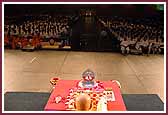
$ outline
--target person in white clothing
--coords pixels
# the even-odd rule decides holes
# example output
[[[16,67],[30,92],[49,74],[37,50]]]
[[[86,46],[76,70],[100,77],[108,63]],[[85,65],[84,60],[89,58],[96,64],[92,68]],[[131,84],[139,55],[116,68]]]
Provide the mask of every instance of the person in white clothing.
[[[121,48],[122,55],[123,54],[128,54],[129,52],[129,43],[125,37],[124,40],[122,40],[120,44]]]
[[[142,51],[141,45],[143,44],[139,41],[141,40],[138,40],[135,46],[136,50]]]

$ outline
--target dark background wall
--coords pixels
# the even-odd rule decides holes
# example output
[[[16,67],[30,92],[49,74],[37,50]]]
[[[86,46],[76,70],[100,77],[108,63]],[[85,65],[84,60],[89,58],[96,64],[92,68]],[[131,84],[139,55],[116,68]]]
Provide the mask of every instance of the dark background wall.
[[[9,5],[11,4],[6,4],[5,7],[5,16],[15,16],[29,14],[27,15],[33,14],[37,14],[41,13],[46,14],[63,14],[61,13],[67,14],[71,14],[71,15],[77,12],[80,12],[81,9],[92,9],[96,10],[97,15],[102,15],[107,16],[114,15],[136,17],[156,16],[163,16],[163,11],[157,9],[156,5],[144,5],[146,4],[133,5],[125,4],[127,5],[115,4],[97,4],[99,5],[91,4],[76,4],[78,5],[72,4],[67,5],[63,4],[58,5],[50,4],[42,4],[38,5],[32,4],[25,5],[23,4],[19,5],[15,4]]]

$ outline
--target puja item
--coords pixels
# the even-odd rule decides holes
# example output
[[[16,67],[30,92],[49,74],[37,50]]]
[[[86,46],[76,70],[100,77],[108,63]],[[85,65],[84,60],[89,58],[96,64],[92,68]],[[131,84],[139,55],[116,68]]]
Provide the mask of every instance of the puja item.
[[[76,87],[69,89],[69,94],[67,95],[66,102],[66,106],[67,110],[84,111],[107,111],[107,103],[110,101],[115,101],[115,96],[113,91],[111,87],[107,88],[104,88],[103,83],[104,82],[93,80],[95,79],[95,75],[94,72],[89,69],[85,70],[82,75],[82,80],[77,83]]]
[[[87,70],[83,72],[82,77],[83,79],[79,82],[79,86],[85,88],[91,88],[95,86],[96,85],[96,81],[94,80],[95,78],[95,74],[92,70],[88,69]]]
[[[98,103],[97,107],[97,111],[103,111],[101,112],[106,111],[107,111],[107,101],[105,97],[101,97]]]
[[[56,104],[57,103],[60,103],[62,99],[62,97],[61,96],[57,96],[55,99]]]
[[[59,78],[52,78],[51,77],[50,82],[52,85],[56,85],[56,84],[59,80]]]
[[[115,98],[114,93],[112,89],[113,88],[106,88],[104,92],[105,97],[107,101],[115,101]]]

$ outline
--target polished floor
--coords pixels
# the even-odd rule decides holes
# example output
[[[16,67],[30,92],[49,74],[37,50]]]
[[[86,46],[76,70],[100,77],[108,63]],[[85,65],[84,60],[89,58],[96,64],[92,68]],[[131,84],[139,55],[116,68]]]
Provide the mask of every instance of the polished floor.
[[[89,68],[96,73],[96,79],[103,80],[110,80],[114,79],[118,80],[121,84],[122,88],[121,89],[122,94],[158,94],[164,102],[164,55],[150,55],[149,57],[145,56],[133,55],[124,56],[119,53],[113,53],[91,52],[84,52],[62,51],[44,51],[46,50],[31,52],[23,52],[19,50],[5,50],[4,59],[4,88],[5,92],[9,91],[34,92],[49,92],[53,89],[49,82],[52,77],[58,77],[62,79],[68,79],[66,80],[75,79],[81,79],[82,72]]]

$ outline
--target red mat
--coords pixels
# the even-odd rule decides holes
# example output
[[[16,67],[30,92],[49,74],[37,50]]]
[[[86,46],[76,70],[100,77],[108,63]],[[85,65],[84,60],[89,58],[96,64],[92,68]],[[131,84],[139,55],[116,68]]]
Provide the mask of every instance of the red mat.
[[[53,103],[54,98],[57,96],[65,97],[65,99],[69,92],[69,89],[76,86],[76,84],[80,81],[78,80],[59,80],[59,81],[55,87],[55,88],[51,94],[49,99],[44,109],[46,111],[66,111],[66,108],[65,103],[61,102],[57,104],[55,103]],[[118,86],[116,82],[108,81],[101,81],[103,82],[103,86],[106,88],[112,88],[114,93],[115,99],[115,101],[109,102],[107,103],[107,107],[109,111],[126,111],[126,108],[120,92],[120,88]]]

